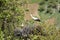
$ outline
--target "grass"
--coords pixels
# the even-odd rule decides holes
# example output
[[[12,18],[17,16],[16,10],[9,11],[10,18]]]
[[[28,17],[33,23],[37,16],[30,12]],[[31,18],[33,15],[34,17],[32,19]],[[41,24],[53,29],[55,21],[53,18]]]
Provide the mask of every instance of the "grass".
[[[31,40],[60,40],[60,35],[56,29],[56,27],[60,28],[60,13],[57,12],[55,13],[50,14],[50,13],[45,13],[45,11],[43,11],[38,13],[42,21],[46,21],[48,19],[53,17],[56,18],[56,25],[53,25],[52,26],[47,23],[43,23],[39,25],[39,27],[42,27],[42,33],[43,35],[39,35],[38,32],[36,30],[34,32],[36,31],[37,35],[36,34],[34,35],[32,34],[32,36],[30,35]],[[19,25],[24,21],[24,14],[22,14],[24,12],[20,10],[21,12],[20,16],[16,16],[16,19],[17,19],[21,21],[18,21],[18,23],[16,23],[17,26]],[[31,0],[30,2],[32,3],[39,3],[39,2],[43,2],[44,0]],[[28,22],[29,24],[28,24],[29,26],[35,26],[33,24],[36,21],[32,20]],[[2,37],[2,39],[0,39],[0,40],[3,40],[5,38],[3,37],[4,35],[3,32],[1,32],[1,30],[0,30],[1,33],[0,33],[1,35],[0,35]],[[9,23],[10,26],[9,27],[11,27],[11,29],[10,30],[13,29],[13,25],[12,25],[13,23]],[[9,36],[7,37],[7,40],[10,40],[11,39],[11,36]],[[15,39],[15,40],[23,40],[19,38],[15,38],[15,37],[13,39]],[[6,32],[6,35],[8,35],[8,32]],[[42,8],[44,8],[45,4],[43,4],[44,5]],[[46,36],[44,36],[45,34],[48,34]],[[26,11],[30,11],[28,9]],[[13,30],[12,31],[11,33],[13,32]],[[8,31],[8,29],[6,29]],[[19,24],[19,23],[21,23]],[[46,4],[47,4],[47,3]],[[41,6],[41,5],[40,6]],[[21,9],[21,8],[20,8]],[[18,11],[18,10],[17,10]],[[13,19],[12,19],[13,20]],[[0,25],[1,25],[1,24]],[[20,27],[20,26],[19,26]],[[41,30],[40,30],[41,31]],[[40,33],[40,32],[39,32]],[[13,35],[12,35],[13,36]]]
[[[45,0],[31,0],[30,3],[38,3],[43,1]]]

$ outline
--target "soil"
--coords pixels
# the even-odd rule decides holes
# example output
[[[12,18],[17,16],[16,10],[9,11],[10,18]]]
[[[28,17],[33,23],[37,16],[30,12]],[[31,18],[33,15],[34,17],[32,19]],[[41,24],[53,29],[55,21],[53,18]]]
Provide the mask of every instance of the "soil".
[[[29,21],[30,20],[32,19],[30,15],[30,12],[33,16],[37,16],[39,19],[38,10],[39,5],[36,3],[32,3],[34,4],[27,4],[26,7],[29,11],[27,11],[29,12],[25,11],[25,15],[24,19]]]

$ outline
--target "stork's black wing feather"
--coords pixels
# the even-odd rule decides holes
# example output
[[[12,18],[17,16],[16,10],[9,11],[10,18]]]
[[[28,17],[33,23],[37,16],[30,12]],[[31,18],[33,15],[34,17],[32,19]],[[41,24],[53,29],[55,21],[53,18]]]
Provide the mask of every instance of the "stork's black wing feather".
[[[40,19],[36,19],[35,21],[40,21],[38,22],[42,21]]]

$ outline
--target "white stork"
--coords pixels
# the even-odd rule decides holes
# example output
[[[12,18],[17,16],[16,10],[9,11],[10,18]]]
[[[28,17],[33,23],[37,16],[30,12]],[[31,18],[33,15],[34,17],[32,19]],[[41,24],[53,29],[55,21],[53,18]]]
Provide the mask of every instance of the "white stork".
[[[35,17],[31,14],[29,15],[31,16],[33,20],[38,21],[40,22],[41,20],[39,18]]]

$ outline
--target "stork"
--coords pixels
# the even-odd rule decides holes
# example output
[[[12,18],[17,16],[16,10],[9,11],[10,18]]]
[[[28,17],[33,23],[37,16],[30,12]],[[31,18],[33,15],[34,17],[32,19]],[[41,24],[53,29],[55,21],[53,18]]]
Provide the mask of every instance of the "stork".
[[[41,20],[39,18],[35,17],[31,14],[30,15],[33,20],[38,21],[40,22]]]

